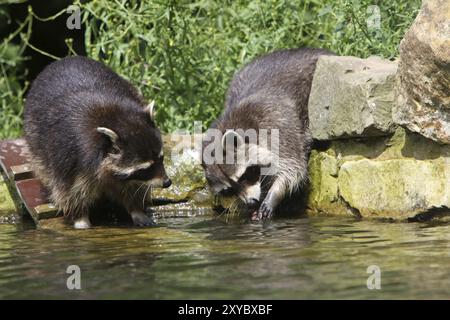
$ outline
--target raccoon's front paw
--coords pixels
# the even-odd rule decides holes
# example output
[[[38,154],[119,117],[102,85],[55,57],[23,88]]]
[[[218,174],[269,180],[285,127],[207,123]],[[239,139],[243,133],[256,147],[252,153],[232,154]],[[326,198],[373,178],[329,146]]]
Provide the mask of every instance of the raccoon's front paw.
[[[154,226],[155,224],[154,220],[150,217],[141,212],[132,212],[131,215],[133,222],[135,226],[143,227],[148,226]]]
[[[252,220],[254,221],[258,221],[262,219],[269,219],[272,217],[274,209],[270,203],[266,201],[263,201],[260,206],[258,210],[252,215]]]

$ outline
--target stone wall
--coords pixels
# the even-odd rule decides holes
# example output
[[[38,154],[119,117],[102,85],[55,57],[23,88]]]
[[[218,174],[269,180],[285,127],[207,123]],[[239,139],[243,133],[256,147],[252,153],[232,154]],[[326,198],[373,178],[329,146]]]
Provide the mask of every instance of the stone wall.
[[[399,126],[391,136],[372,138],[357,138],[332,141],[326,150],[313,150],[310,160],[310,191],[308,201],[308,206],[311,212],[316,212],[343,215],[354,215],[364,217],[377,217],[401,219],[412,217],[418,213],[434,207],[446,206],[450,207],[450,145],[440,145],[406,129]]]
[[[308,204],[310,212],[403,219],[435,207],[450,206],[450,3],[446,0],[425,0],[413,25],[401,43],[400,62],[394,62],[374,57],[366,59],[326,56],[319,59],[314,77],[309,103],[310,126],[314,139],[326,142],[327,146],[312,152],[310,160],[310,189]]]

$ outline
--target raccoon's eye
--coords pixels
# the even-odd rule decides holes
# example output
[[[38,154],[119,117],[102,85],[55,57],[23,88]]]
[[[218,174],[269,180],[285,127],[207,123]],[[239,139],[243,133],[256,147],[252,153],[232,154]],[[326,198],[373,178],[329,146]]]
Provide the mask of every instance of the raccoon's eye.
[[[240,177],[239,182],[242,183],[255,183],[259,180],[260,176],[260,167],[258,166],[251,166],[247,168],[244,174]]]
[[[126,180],[138,180],[142,181],[149,180],[154,177],[154,171],[152,167],[149,167],[149,168],[137,170],[123,178]]]
[[[223,189],[217,193],[221,196],[225,196],[225,197],[234,195],[235,194],[234,190],[230,187],[230,188]]]

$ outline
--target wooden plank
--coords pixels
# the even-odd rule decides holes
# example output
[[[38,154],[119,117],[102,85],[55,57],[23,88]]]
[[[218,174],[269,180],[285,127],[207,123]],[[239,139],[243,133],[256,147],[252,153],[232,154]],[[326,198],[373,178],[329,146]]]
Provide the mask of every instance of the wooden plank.
[[[14,180],[14,174],[11,168],[14,167],[26,165],[29,165],[30,159],[30,155],[26,143],[24,139],[17,139],[15,140],[8,140],[0,141],[0,163],[1,167],[7,176],[10,180]]]
[[[25,164],[23,165],[11,166],[10,169],[11,170],[12,178],[16,181],[21,180],[30,179],[34,177],[34,175],[29,164]]]
[[[20,202],[16,204],[18,208],[25,207],[27,211],[31,216],[37,225],[39,225],[39,221],[45,219],[53,218],[57,217],[57,209],[50,202],[48,196],[48,192],[39,180],[35,176],[31,168],[30,161],[30,154],[28,148],[24,139],[16,139],[14,140],[8,140],[0,141],[0,166],[9,181],[11,191],[17,195],[15,198]]]
[[[40,220],[44,219],[53,218],[57,217],[57,209],[53,205],[49,203],[48,197],[48,193],[46,189],[38,179],[27,179],[25,180],[17,181],[15,184],[20,198],[23,202],[27,210],[37,225],[38,225]]]

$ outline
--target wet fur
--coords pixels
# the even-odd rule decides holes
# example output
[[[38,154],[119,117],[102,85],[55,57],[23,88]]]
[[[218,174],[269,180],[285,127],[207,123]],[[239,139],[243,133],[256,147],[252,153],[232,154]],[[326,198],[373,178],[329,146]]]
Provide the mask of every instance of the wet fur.
[[[122,151],[124,167],[134,165],[145,159],[153,158],[161,151],[162,143],[159,131],[149,116],[144,110],[146,104],[143,98],[131,84],[101,63],[82,57],[70,57],[50,64],[34,81],[26,98],[25,109],[25,135],[32,156],[33,166],[38,176],[49,190],[51,199],[64,213],[67,218],[73,220],[87,214],[95,201],[104,196],[111,198],[123,204],[128,211],[138,210],[142,211],[142,192],[137,192],[137,183],[125,183],[114,178],[111,169],[114,152],[111,140],[95,130],[99,127],[107,127],[114,130],[121,138],[118,146]]]

